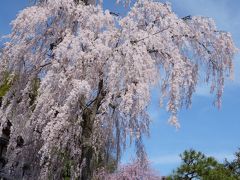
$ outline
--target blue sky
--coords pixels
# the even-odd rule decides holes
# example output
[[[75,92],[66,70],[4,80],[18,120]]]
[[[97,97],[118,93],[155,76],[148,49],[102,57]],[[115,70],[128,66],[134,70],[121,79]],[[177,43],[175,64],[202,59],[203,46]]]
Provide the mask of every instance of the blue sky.
[[[180,113],[181,127],[178,131],[167,123],[168,115],[164,109],[159,109],[157,95],[153,90],[152,101],[149,110],[150,115],[153,121],[151,128],[151,137],[145,140],[146,148],[151,162],[154,168],[162,175],[167,175],[180,163],[179,154],[186,149],[193,148],[215,157],[220,160],[227,158],[232,159],[234,153],[240,145],[240,69],[240,56],[239,54],[234,58],[235,72],[235,78],[233,81],[227,80],[223,97],[222,109],[218,110],[212,104],[213,100],[213,96],[209,94],[209,91],[206,85],[200,85],[196,93],[193,98],[193,104],[191,109],[187,110],[182,110]],[[168,0],[172,5],[174,12],[180,17],[188,15],[198,15],[211,17],[216,21],[217,27],[221,30],[230,31],[237,47],[240,47],[240,0],[234,0]],[[5,35],[10,32],[9,22],[16,17],[17,12],[25,7],[29,4],[29,0],[2,0],[0,8],[0,36]],[[114,5],[113,1],[107,0],[104,6],[122,14],[125,10]],[[133,157],[133,151],[131,148],[123,155],[123,162],[126,162]]]

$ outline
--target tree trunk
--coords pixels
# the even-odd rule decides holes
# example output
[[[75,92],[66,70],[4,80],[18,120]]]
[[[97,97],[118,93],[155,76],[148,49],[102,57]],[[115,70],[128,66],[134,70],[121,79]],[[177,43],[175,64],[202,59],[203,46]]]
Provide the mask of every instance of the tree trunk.
[[[81,140],[82,145],[82,149],[81,164],[85,163],[82,170],[82,175],[81,180],[89,180],[92,178],[94,170],[94,165],[96,161],[96,159],[94,151],[92,145],[90,144],[93,132],[93,127],[96,114],[100,106],[102,101],[107,93],[103,90],[103,80],[101,79],[98,84],[98,93],[94,101],[92,101],[88,107],[87,106],[83,112],[82,117],[83,120],[81,125],[82,127],[82,142]]]
[[[84,111],[82,116],[83,120],[82,125],[82,151],[81,160],[81,164],[85,164],[84,165],[82,169],[82,175],[81,180],[89,180],[92,178],[94,166],[93,168],[94,154],[94,153],[93,149],[89,143],[91,142],[92,131],[93,129],[93,124],[94,114],[92,114],[91,110],[88,109]]]

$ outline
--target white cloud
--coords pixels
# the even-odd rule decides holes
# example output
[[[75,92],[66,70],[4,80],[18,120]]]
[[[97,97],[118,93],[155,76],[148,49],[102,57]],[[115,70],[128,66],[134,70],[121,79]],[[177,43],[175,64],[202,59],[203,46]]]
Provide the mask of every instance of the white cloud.
[[[205,96],[207,97],[211,96],[210,89],[210,87],[206,84],[201,84],[197,86],[195,94],[199,96]]]
[[[221,162],[225,160],[226,159],[230,160],[230,161],[234,159],[234,157],[233,153],[222,152],[218,153],[220,152],[216,153],[211,153],[206,155],[211,156],[213,157],[219,161]]]
[[[154,157],[150,158],[150,162],[154,165],[164,165],[175,164],[179,164],[181,161],[181,159],[179,155],[177,154],[168,154],[164,155],[161,155],[157,157]],[[235,159],[234,158],[234,155],[232,153],[224,152],[217,152],[213,153],[206,153],[207,156],[209,156],[213,157],[219,161],[222,162],[226,159],[231,160]]]
[[[150,158],[150,162],[154,164],[155,165],[163,165],[172,164],[176,164],[181,162],[181,160],[179,156],[179,155],[174,154],[170,154],[168,155],[162,155],[154,158]]]

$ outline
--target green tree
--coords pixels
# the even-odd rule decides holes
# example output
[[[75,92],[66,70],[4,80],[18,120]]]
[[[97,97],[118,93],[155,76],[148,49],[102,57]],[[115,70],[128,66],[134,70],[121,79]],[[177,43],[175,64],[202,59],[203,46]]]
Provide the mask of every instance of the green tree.
[[[233,161],[229,162],[228,160],[225,160],[225,164],[224,162],[226,168],[230,170],[236,177],[238,177],[239,180],[240,178],[240,148],[235,154],[235,159],[234,157]]]
[[[192,149],[183,152],[180,156],[182,160],[181,166],[177,168],[168,178],[170,180],[192,180],[196,179],[203,180],[234,180],[238,179],[236,175],[232,173],[232,171],[223,164],[219,163],[215,158],[205,156],[202,152],[198,152]]]

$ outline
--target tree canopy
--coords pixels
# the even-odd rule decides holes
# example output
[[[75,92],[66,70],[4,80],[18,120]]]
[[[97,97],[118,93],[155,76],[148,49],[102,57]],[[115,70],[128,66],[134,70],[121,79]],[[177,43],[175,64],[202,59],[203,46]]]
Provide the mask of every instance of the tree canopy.
[[[232,161],[231,162],[227,161],[223,163],[219,163],[214,157],[208,157],[201,152],[196,151],[192,149],[183,152],[180,156],[182,160],[182,161],[181,165],[166,179],[173,180],[195,180],[193,179],[200,180],[238,180],[240,179],[239,168],[239,158],[237,155],[239,152],[236,153],[236,158]]]
[[[67,168],[67,174],[72,178],[89,180],[100,163],[105,164],[112,158],[119,162],[121,152],[125,147],[128,140],[136,144],[138,158],[143,162],[146,157],[142,140],[143,135],[148,135],[150,121],[147,111],[150,100],[150,92],[152,88],[158,88],[161,96],[161,102],[171,114],[169,122],[177,127],[180,126],[177,115],[180,109],[191,105],[191,98],[200,79],[211,83],[211,89],[216,95],[216,105],[220,107],[225,77],[232,73],[232,60],[236,49],[229,33],[217,30],[212,18],[188,16],[180,19],[171,9],[170,4],[146,0],[137,1],[125,17],[116,17],[108,10],[103,10],[102,6],[92,1],[68,0],[39,0],[32,6],[21,11],[12,23],[12,31],[0,55],[0,86],[1,104],[0,115],[2,130],[10,121],[11,129],[7,153],[8,160],[2,171],[12,177],[33,177],[59,179],[63,177]]]

